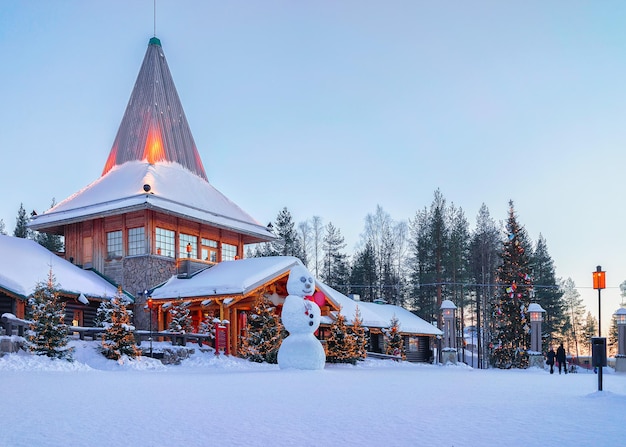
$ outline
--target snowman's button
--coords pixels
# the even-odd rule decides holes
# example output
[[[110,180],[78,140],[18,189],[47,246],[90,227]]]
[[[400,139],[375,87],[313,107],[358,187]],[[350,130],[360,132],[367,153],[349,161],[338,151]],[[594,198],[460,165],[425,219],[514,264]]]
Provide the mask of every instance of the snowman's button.
[[[313,321],[309,321],[309,326],[313,326],[314,324],[314,322]]]

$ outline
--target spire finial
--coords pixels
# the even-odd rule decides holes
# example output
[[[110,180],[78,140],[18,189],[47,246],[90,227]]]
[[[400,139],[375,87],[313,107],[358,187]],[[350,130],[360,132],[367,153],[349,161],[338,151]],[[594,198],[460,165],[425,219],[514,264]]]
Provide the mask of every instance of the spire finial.
[[[156,37],[156,0],[154,0],[153,5],[154,3],[153,10],[154,14],[153,33],[153,37]]]

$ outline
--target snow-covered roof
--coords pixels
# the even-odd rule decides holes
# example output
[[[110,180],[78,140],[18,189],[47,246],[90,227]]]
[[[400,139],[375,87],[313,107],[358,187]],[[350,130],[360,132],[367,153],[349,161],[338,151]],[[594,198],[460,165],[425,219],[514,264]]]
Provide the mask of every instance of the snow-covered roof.
[[[333,302],[341,309],[341,313],[345,318],[347,324],[352,324],[355,316],[357,307],[361,315],[362,324],[368,327],[385,328],[390,326],[391,319],[395,316],[399,322],[401,332],[405,332],[426,335],[441,335],[444,333],[434,326],[401,306],[355,301],[321,282],[317,281],[318,288]],[[327,317],[323,317],[322,321],[326,323],[333,322]]]
[[[249,258],[231,261],[224,261],[206,270],[202,271],[190,278],[181,279],[175,276],[153,290],[152,297],[156,299],[189,298],[194,297],[216,295],[234,295],[245,294],[254,289],[289,271],[296,265],[303,265],[298,258],[287,256],[278,257],[269,257]]]
[[[270,240],[274,237],[268,229],[260,224],[206,181],[177,163],[171,162],[160,162],[153,164],[143,161],[130,161],[114,167],[105,175],[44,213],[33,217],[29,225],[31,229],[40,230],[83,220],[117,214],[147,208],[175,214],[222,228],[234,230],[259,240]]]
[[[50,268],[60,287],[60,291],[64,294],[97,298],[113,298],[117,292],[117,288],[93,271],[83,270],[48,250],[34,241],[0,234],[0,290],[25,298],[33,293],[38,283],[47,281]]]
[[[153,290],[152,295],[153,299],[169,299],[188,298],[227,295],[243,295],[266,283],[288,272],[296,265],[304,265],[298,258],[287,256],[250,258],[239,260],[222,262],[189,278],[180,278],[173,276],[163,284]],[[336,307],[340,308],[348,323],[352,324],[358,306],[364,326],[381,328],[389,327],[391,319],[394,315],[398,318],[401,332],[405,332],[428,335],[442,335],[440,330],[402,307],[393,305],[385,305],[355,301],[326,285],[317,279],[316,286]],[[322,323],[332,324],[332,319],[328,317],[322,317]]]
[[[457,306],[450,300],[446,300],[448,299],[444,300],[443,299],[440,309],[457,309]]]

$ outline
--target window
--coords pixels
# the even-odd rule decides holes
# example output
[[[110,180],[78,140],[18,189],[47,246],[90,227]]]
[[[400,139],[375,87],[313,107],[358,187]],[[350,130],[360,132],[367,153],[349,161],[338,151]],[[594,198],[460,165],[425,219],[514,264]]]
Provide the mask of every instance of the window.
[[[128,230],[128,256],[146,254],[146,248],[145,231],[144,227],[140,227],[136,228],[132,228]]]
[[[222,261],[233,260],[236,258],[237,254],[237,246],[232,245],[224,243],[222,245]]]
[[[107,232],[107,258],[112,259],[110,258],[122,257],[123,255],[122,231],[114,231],[110,232]]]
[[[218,246],[218,242],[213,240],[202,238],[201,242],[202,244],[202,260],[216,263],[217,261]]]
[[[170,230],[160,228],[156,228],[156,238],[155,242],[156,246],[157,254],[164,256],[175,258],[175,232]]]
[[[188,257],[193,258],[197,258],[197,236],[188,235],[180,232],[179,237],[179,258],[183,259]],[[189,253],[187,250],[188,243],[190,246],[191,250]]]

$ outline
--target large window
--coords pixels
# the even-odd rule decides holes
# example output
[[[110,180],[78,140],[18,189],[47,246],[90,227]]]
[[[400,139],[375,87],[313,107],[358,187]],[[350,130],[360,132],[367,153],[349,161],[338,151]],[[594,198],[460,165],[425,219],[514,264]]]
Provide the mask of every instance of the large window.
[[[213,240],[202,238],[201,243],[202,241],[202,260],[217,263],[218,242]]]
[[[234,260],[236,258],[237,254],[237,247],[233,245],[222,243],[222,261]]]
[[[189,257],[193,259],[197,259],[197,238],[198,237],[181,233],[179,235],[179,258],[183,259]],[[188,249],[188,244],[189,246],[189,252]]]
[[[107,258],[114,258],[123,256],[123,252],[122,231],[113,231],[111,232],[107,232]]]
[[[175,232],[170,230],[160,228],[156,228],[156,239],[155,241],[157,254],[164,256],[175,258]]]
[[[136,228],[132,228],[128,230],[128,256],[146,254],[146,246],[145,231],[144,227],[140,227]]]

